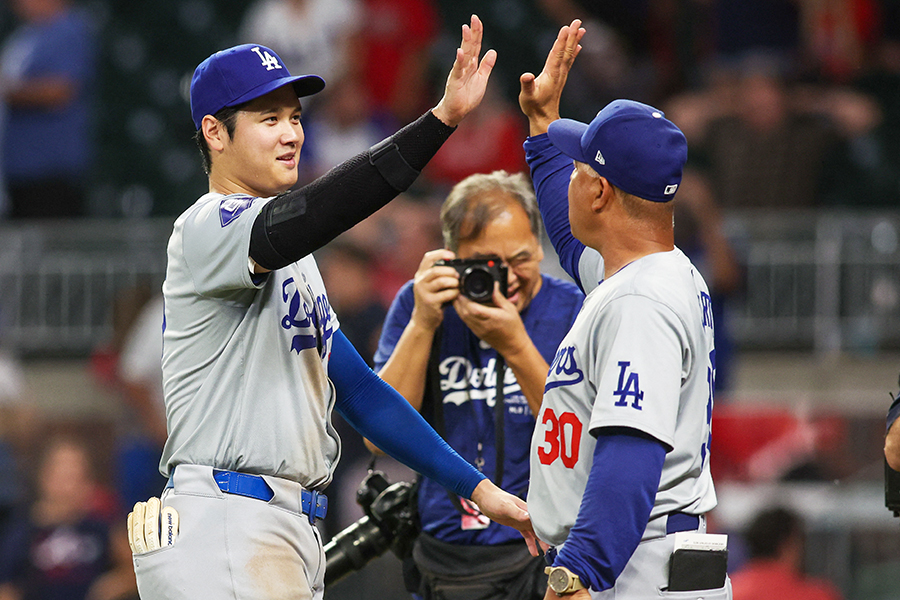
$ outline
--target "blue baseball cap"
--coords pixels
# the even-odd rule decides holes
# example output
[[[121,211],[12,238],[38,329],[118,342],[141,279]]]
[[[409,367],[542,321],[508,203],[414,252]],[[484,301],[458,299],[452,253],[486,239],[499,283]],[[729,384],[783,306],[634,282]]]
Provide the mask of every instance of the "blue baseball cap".
[[[567,119],[559,119],[550,124],[548,131],[550,142],[564,154],[588,165],[618,188],[637,197],[656,202],[667,202],[673,198],[681,181],[683,169],[687,158],[687,144],[685,136],[676,125],[664,117],[663,112],[651,106],[630,100],[615,100],[602,109],[589,124]]]
[[[268,48],[257,44],[243,44],[215,53],[202,62],[195,70],[191,81],[190,94],[192,119],[198,130],[205,115],[215,115],[219,110],[253,100],[287,84],[292,84],[299,98],[320,92],[325,86],[324,80],[316,75],[291,76],[287,68],[275,52]]]

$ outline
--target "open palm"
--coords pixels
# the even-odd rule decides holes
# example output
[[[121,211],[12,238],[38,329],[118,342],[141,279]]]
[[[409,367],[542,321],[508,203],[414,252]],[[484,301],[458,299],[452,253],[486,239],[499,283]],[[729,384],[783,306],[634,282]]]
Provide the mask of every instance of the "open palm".
[[[455,126],[480,103],[484,95],[490,74],[496,61],[496,52],[489,49],[479,63],[479,58],[483,36],[483,25],[477,15],[472,15],[470,25],[462,25],[462,42],[456,52],[456,57],[446,83],[444,95],[433,112],[439,118],[448,125]]]

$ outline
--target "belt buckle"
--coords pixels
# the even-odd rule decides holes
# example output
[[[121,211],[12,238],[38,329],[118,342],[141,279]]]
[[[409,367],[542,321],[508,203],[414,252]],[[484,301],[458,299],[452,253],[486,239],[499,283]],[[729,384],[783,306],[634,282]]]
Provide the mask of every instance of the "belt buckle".
[[[308,517],[310,524],[314,525],[317,518],[323,518],[327,512],[328,500],[326,495],[315,490],[304,490],[306,498],[302,500],[302,507]]]

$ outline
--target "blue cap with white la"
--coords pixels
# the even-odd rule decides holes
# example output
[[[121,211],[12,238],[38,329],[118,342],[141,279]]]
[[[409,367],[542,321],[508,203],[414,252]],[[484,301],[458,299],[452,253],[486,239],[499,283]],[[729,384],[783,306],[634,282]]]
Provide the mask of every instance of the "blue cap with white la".
[[[550,124],[548,132],[549,141],[564,154],[588,165],[623,191],[650,201],[665,202],[673,199],[680,183],[687,156],[687,141],[679,128],[665,117],[663,112],[651,106],[630,100],[615,100],[602,109],[589,124],[567,119],[560,119]]]
[[[214,53],[199,65],[193,75],[190,88],[191,112],[195,126],[199,130],[204,115],[215,115],[219,110],[253,100],[287,84],[292,84],[298,97],[308,96],[320,92],[325,86],[324,80],[316,75],[291,76],[287,68],[273,50],[257,44],[244,44]]]

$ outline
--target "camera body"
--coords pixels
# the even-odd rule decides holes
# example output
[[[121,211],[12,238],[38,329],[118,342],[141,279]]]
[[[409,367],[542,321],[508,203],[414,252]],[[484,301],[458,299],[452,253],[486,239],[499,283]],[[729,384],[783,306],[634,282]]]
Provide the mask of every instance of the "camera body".
[[[488,258],[439,260],[433,264],[440,266],[451,266],[459,273],[460,279],[459,285],[460,293],[472,300],[484,304],[492,304],[494,281],[499,282],[501,294],[507,296],[508,269],[499,257],[486,257]]]
[[[389,549],[402,559],[411,553],[413,543],[418,534],[418,522],[416,504],[416,489],[414,484],[405,481],[390,484],[382,472],[372,470],[357,489],[357,500],[366,515],[337,534],[324,548],[326,559],[325,582],[326,586],[336,582],[352,572],[361,569],[369,562]]]

